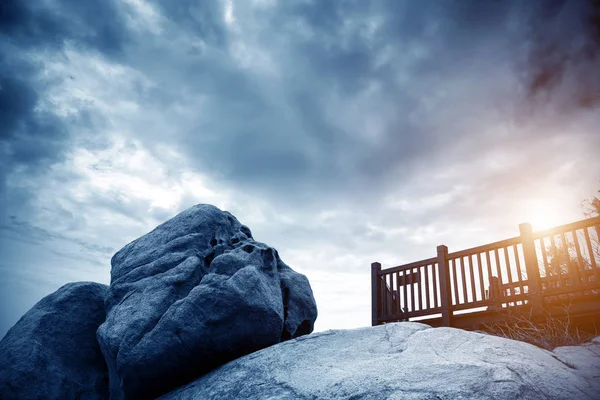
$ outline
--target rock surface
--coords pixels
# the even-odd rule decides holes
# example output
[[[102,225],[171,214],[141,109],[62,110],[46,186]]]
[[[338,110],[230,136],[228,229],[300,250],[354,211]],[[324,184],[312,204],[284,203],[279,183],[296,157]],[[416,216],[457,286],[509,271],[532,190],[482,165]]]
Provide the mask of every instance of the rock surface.
[[[96,339],[96,329],[105,320],[104,298],[108,286],[90,282],[78,282],[65,285],[41,300],[20,319],[7,333],[0,343],[0,399],[108,399],[108,370]]]
[[[197,205],[183,212],[123,248],[112,257],[111,283],[106,301],[107,319],[98,329],[97,336],[109,368],[111,398],[152,398],[177,387],[224,363],[268,346],[311,332],[317,315],[316,306],[308,280],[288,267],[273,248],[253,240],[250,230],[229,213],[208,205]]]
[[[598,336],[589,343],[579,346],[570,346],[558,347],[553,350],[553,353],[562,361],[576,368],[580,373],[583,376],[590,380],[600,391],[600,336]],[[598,397],[600,400],[600,395]]]
[[[522,342],[450,328],[432,328],[423,324],[407,322],[353,330],[321,332],[282,343],[237,359],[162,397],[164,399],[380,399],[600,399],[600,388],[597,381],[587,380],[579,371],[564,364],[553,353]]]

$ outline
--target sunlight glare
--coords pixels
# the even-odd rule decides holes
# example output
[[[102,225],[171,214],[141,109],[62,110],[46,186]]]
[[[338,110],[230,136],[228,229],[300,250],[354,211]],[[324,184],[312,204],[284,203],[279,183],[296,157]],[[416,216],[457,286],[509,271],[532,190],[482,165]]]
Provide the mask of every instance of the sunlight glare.
[[[560,217],[560,213],[555,208],[545,204],[536,203],[533,208],[532,206],[527,214],[527,220],[531,225],[534,232],[537,231],[548,229],[561,224],[562,222]]]

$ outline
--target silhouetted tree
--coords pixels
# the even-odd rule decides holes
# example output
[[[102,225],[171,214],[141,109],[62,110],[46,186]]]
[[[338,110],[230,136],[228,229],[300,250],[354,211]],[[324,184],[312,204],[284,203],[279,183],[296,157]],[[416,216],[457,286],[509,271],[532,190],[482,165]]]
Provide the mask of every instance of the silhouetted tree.
[[[600,216],[600,190],[598,190],[598,195],[585,200],[581,203],[584,210],[584,215],[588,218],[594,217],[596,216]]]
[[[571,271],[585,271],[593,268],[594,261],[597,266],[600,267],[600,226],[596,226],[587,232],[591,242],[591,255],[585,243],[586,238],[582,231],[576,232],[579,249],[577,247],[574,240],[565,235],[565,242],[556,234],[554,244],[545,242],[546,263],[540,259],[540,267],[544,268],[548,277],[557,277],[561,275],[565,278],[569,275]],[[583,213],[586,218],[592,218],[600,215],[600,190],[598,190],[599,195],[587,199],[582,202]],[[562,284],[558,279],[551,282],[551,287],[559,287],[562,285],[570,285],[574,284],[568,280],[564,280]],[[589,278],[595,282],[595,276]]]

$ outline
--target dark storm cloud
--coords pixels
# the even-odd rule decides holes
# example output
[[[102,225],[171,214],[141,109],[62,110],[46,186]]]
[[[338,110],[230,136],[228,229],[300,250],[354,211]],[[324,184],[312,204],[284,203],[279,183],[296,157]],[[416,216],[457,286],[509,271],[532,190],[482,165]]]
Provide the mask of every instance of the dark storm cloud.
[[[124,56],[124,46],[135,44],[125,24],[124,12],[112,2],[82,2],[72,0],[49,5],[15,1],[3,2],[0,15],[5,51],[49,47],[60,50],[65,40],[132,64],[167,87],[153,95],[163,102],[176,102],[181,90],[208,97],[206,110],[199,110],[195,126],[181,127],[182,142],[189,145],[190,157],[204,170],[213,167],[214,173],[243,186],[278,186],[339,189],[355,181],[377,181],[402,168],[411,169],[412,164],[466,140],[472,127],[461,121],[462,108],[457,109],[454,123],[441,129],[430,124],[442,112],[468,100],[473,103],[473,111],[487,113],[489,108],[528,110],[529,98],[567,96],[574,106],[595,107],[598,94],[598,29],[597,5],[592,1],[483,2],[479,1],[438,2],[364,1],[326,2],[279,2],[275,7],[239,16],[237,23],[252,31],[257,43],[270,51],[283,74],[278,84],[254,75],[227,58],[188,53],[167,55],[171,49],[151,44],[142,65]],[[2,73],[4,109],[2,139],[11,138],[14,157],[29,162],[60,153],[65,131],[60,121],[34,110],[43,89],[35,83],[36,67],[29,65],[29,72],[16,75],[14,57],[4,56]],[[232,39],[219,2],[155,2],[174,28],[202,41],[208,47],[225,51]],[[368,142],[359,131],[338,126],[345,115],[332,116],[328,109],[332,100],[351,101],[374,83],[382,88],[372,101],[381,103],[382,133],[377,141]],[[524,89],[515,86],[513,93],[495,92],[492,83],[499,62],[507,65],[501,72],[517,74]],[[481,88],[451,87],[448,82],[461,77],[472,73]],[[18,147],[15,138],[37,138],[42,130],[48,139],[43,151],[35,150],[35,140]],[[429,110],[422,104],[441,90],[448,93]],[[497,120],[531,117],[503,110]],[[311,35],[307,35],[292,22],[301,24]],[[279,96],[269,97],[269,91],[279,91]]]
[[[532,20],[531,49],[528,60],[530,67],[527,76],[529,94],[545,102],[549,101],[555,94],[560,92],[559,107],[566,111],[581,108],[594,108],[600,106],[600,2],[596,0],[582,1],[555,1],[540,10],[542,14],[540,20]]]
[[[256,77],[236,66],[233,60],[220,60],[217,67],[206,65],[204,60],[192,63],[184,85],[210,97],[206,109],[198,112],[200,122],[185,135],[192,160],[203,170],[210,170],[242,187],[261,187],[268,192],[283,192],[293,197],[310,197],[333,190],[353,188],[356,183],[378,182],[400,168],[410,168],[412,162],[435,154],[469,132],[464,123],[446,127],[445,132],[427,125],[430,119],[436,119],[437,109],[423,110],[422,100],[447,84],[471,64],[476,63],[483,69],[494,66],[494,60],[488,57],[519,57],[519,49],[510,48],[515,40],[526,38],[524,24],[528,19],[519,16],[519,3],[490,2],[351,2],[281,2],[271,9],[250,15],[240,15],[239,24],[258,37],[258,44],[269,50],[282,72],[281,87],[272,88],[268,78]],[[384,132],[381,139],[374,143],[361,139],[358,130],[340,128],[338,122],[349,117],[341,113],[332,117],[328,109],[332,101],[352,100],[374,82],[383,88],[372,101],[381,103]],[[174,23],[188,24],[192,20],[207,28],[194,31],[193,36],[226,37],[223,16],[210,12],[202,14],[203,18],[193,18],[194,10],[189,3],[168,12]],[[449,93],[460,101],[471,101],[479,107],[489,104],[496,94],[479,90],[472,93]],[[268,98],[269,90],[282,92],[278,104]],[[291,22],[300,22],[310,33],[309,38]],[[378,56],[387,51],[391,55],[386,62],[378,63]],[[536,6],[523,10],[530,18],[537,11]],[[447,99],[437,107],[452,107],[454,100]],[[406,75],[408,82],[398,82],[398,74]],[[246,19],[258,21],[252,26],[244,26]],[[371,18],[379,25],[370,33]],[[503,101],[519,102],[507,96]],[[480,71],[473,79],[485,77]],[[182,60],[177,65],[186,65],[190,61]],[[410,52],[424,51],[423,56]],[[410,117],[421,112],[419,119]],[[225,39],[216,41],[220,46]]]
[[[178,1],[153,1],[160,9],[163,15],[192,33],[214,46],[221,47],[225,45],[227,41],[227,30],[224,26],[223,8],[221,2],[217,1],[205,1],[201,2],[193,0],[182,0]]]
[[[40,99],[47,88],[46,84],[40,81],[38,75],[43,66],[27,58],[25,52],[32,50],[46,50],[61,51],[65,42],[69,41],[86,50],[96,50],[105,55],[114,56],[120,55],[128,37],[123,18],[112,1],[86,1],[64,0],[60,2],[48,4],[10,0],[0,4],[0,107],[0,140],[8,140],[10,156],[14,161],[32,165],[39,161],[60,154],[61,144],[66,139],[64,123],[57,116],[36,111]]]
[[[381,113],[387,124],[382,140],[374,145],[362,144],[349,153],[343,143],[355,140],[358,133],[329,129],[323,107],[317,107],[311,121],[323,121],[321,130],[329,133],[321,144],[336,143],[327,156],[353,159],[340,168],[328,168],[320,183],[338,188],[357,179],[374,182],[387,177],[399,184],[414,165],[449,152],[469,141],[484,151],[500,143],[514,143],[512,150],[517,152],[527,148],[542,137],[546,139],[557,134],[550,130],[520,129],[530,124],[545,125],[536,120],[547,106],[560,107],[561,102],[577,106],[586,102],[572,102],[573,98],[587,99],[587,107],[594,106],[591,93],[599,94],[600,61],[595,55],[598,49],[597,22],[592,1],[558,2],[487,2],[471,1],[449,2],[358,2],[305,2],[298,6],[287,2],[269,21],[282,29],[276,22],[299,18],[315,33],[308,41],[297,32],[287,31],[286,42],[293,43],[292,50],[283,57],[290,72],[290,91],[310,90],[310,97],[316,103],[333,93],[340,98],[351,98],[364,89],[368,82],[377,82],[384,88],[380,100],[394,104],[396,111],[392,114]],[[551,48],[555,59],[562,60],[563,75],[573,78],[562,86],[547,86],[549,100],[528,106],[537,77],[553,66],[540,65],[535,53],[546,47]],[[486,125],[505,124],[514,128],[504,138],[488,137],[475,133],[487,129]],[[430,110],[423,105],[423,100],[441,90],[447,91],[446,97]],[[386,64],[377,65],[377,57],[387,46],[393,55]],[[493,82],[503,78],[501,74],[514,76],[513,87],[502,87]],[[379,18],[382,25],[371,34],[366,33],[370,18]],[[357,176],[350,176],[344,166],[353,163],[360,165]],[[592,140],[592,132],[580,133],[580,140]],[[398,83],[397,73],[407,75],[408,82]],[[481,119],[479,123],[469,123],[473,112]],[[410,49],[423,50],[423,56],[411,54]],[[452,118],[443,119],[443,114],[454,111]],[[560,125],[560,121],[553,120],[549,124]],[[454,86],[453,80],[465,80]],[[395,172],[404,169],[400,176]]]
[[[67,138],[61,122],[56,116],[49,113],[37,112],[35,108],[38,102],[38,93],[26,80],[7,74],[0,78],[0,122],[2,126],[0,138],[8,144],[11,158],[16,164],[33,165],[40,161],[54,158],[59,153],[62,143]]]
[[[48,3],[7,0],[0,3],[0,143],[2,147],[2,166],[0,178],[0,207],[5,213],[8,208],[24,206],[22,200],[28,196],[20,189],[12,189],[9,194],[6,187],[6,176],[18,165],[27,167],[31,177],[35,177],[38,172],[50,163],[60,160],[69,144],[68,123],[52,112],[40,108],[40,102],[52,82],[45,82],[40,75],[44,67],[43,62],[33,60],[27,52],[35,51],[50,51],[52,55],[61,52],[66,42],[78,49],[97,51],[106,56],[116,58],[122,55],[123,47],[129,39],[123,17],[113,1],[88,1],[66,0]]]
[[[105,54],[115,55],[120,53],[128,36],[123,15],[118,9],[115,2],[111,0],[107,1],[94,0],[90,1],[64,0],[48,3],[13,0],[6,0],[0,6],[0,32],[4,35],[3,39],[15,43],[20,49],[32,47],[53,47],[60,51],[65,40],[72,40],[78,45],[93,48]]]

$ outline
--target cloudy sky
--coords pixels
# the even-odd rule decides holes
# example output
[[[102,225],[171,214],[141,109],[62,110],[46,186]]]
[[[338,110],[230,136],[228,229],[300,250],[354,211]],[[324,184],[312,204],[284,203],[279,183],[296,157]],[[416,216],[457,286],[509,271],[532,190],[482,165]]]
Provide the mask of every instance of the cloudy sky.
[[[4,0],[0,5],[0,338],[35,302],[69,281],[88,280],[109,283],[110,257],[121,247],[192,204],[210,203],[229,211],[251,228],[256,238],[277,248],[286,263],[309,277],[320,310],[316,330],[370,325],[370,262],[379,261],[386,267],[434,256],[438,244],[457,250],[518,235],[518,223],[531,221],[535,229],[582,219],[580,204],[600,187],[600,4],[596,0],[544,1],[426,1],[140,0]]]

